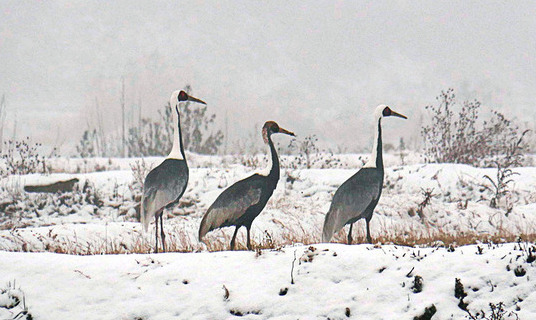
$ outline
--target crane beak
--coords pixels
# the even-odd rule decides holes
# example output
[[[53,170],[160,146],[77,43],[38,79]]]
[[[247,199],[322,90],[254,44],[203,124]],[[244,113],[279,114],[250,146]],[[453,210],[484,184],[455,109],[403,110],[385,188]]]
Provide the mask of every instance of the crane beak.
[[[203,101],[197,98],[190,96],[189,95],[187,101],[190,101],[203,104],[206,105],[206,102]]]
[[[409,119],[404,115],[403,115],[391,110],[391,116],[394,116],[399,117],[405,119]]]
[[[282,128],[279,128],[279,133],[283,133],[291,136],[295,136],[295,134],[294,133]]]

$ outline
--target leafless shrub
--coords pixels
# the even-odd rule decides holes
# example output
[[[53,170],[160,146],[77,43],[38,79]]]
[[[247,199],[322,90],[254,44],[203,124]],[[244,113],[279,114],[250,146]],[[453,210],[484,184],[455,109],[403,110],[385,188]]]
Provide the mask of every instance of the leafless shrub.
[[[224,136],[222,130],[210,130],[209,128],[213,126],[216,117],[215,113],[211,115],[207,114],[207,106],[198,104],[194,107],[191,107],[189,102],[186,102],[180,110],[181,114],[182,134],[185,148],[193,152],[203,154],[216,154],[223,142]],[[168,106],[165,111],[166,119],[170,119],[169,114],[171,108]],[[190,85],[187,85],[184,89],[189,95],[192,91]],[[167,128],[171,128],[171,126],[166,126]]]
[[[91,130],[87,129],[83,133],[82,137],[76,147],[77,152],[80,157],[85,158],[91,157],[95,157],[99,155],[97,143],[98,139],[98,133],[96,129]]]
[[[488,175],[483,176],[490,184],[482,184],[482,186],[491,193],[490,206],[493,208],[497,208],[500,199],[510,193],[509,185],[514,182],[513,176],[520,174],[514,171],[510,168],[521,165],[522,157],[521,151],[522,149],[522,141],[524,137],[528,132],[526,129],[521,135],[517,141],[515,141],[510,145],[506,146],[504,155],[502,159],[494,160],[495,167],[498,169],[494,180]],[[511,211],[511,209],[507,211]]]
[[[51,157],[55,156],[55,148],[48,157],[40,153],[41,144],[39,143],[31,144],[29,136],[25,139],[19,140],[11,140],[4,142],[4,147],[1,152],[1,157],[4,162],[4,166],[0,168],[0,176],[16,175],[20,175],[34,173],[48,173],[49,169],[47,165],[47,159]]]
[[[173,114],[174,110],[168,102],[158,113],[159,119],[140,118],[137,124],[125,129],[127,136],[122,139],[111,139],[111,137],[103,137],[102,128],[86,130],[77,146],[77,152],[80,157],[108,156],[121,156],[125,155],[130,157],[163,155],[171,150],[173,139],[174,129],[177,124],[173,122]],[[207,114],[208,108],[203,105],[190,106],[189,102],[180,105],[180,116],[183,142],[185,149],[195,153],[208,154],[216,154],[223,142],[223,132],[219,130],[211,130],[216,118],[215,114]],[[191,93],[191,88],[188,84],[184,89],[187,93]],[[125,150],[124,155],[121,151]]]
[[[433,193],[433,188],[431,189],[422,189],[421,187],[421,191],[424,198],[418,205],[417,212],[420,218],[424,221],[425,218],[424,213],[424,209],[428,206],[429,206],[433,197],[434,197],[438,195]]]
[[[400,163],[403,167],[405,164],[405,159],[407,155],[407,148],[404,140],[402,136],[399,141],[399,145],[397,149],[399,157],[400,157]]]
[[[171,149],[173,139],[174,129],[177,124],[173,122],[173,114],[174,110],[168,102],[159,113],[160,119],[156,120],[146,119],[142,119],[140,127],[133,127],[128,130],[127,144],[128,156],[153,156],[165,154]],[[184,148],[192,152],[204,154],[216,154],[223,141],[223,132],[219,130],[214,131],[210,129],[216,118],[216,114],[208,115],[206,106],[198,104],[192,107],[189,101],[180,105],[180,118]],[[187,93],[191,93],[191,88],[188,84],[184,89]]]
[[[148,118],[142,118],[139,126],[129,128],[126,140],[126,148],[128,157],[152,156],[156,156],[164,154],[170,150],[171,150],[172,140],[172,130],[169,134],[169,129],[165,127],[168,121],[162,122],[162,119],[156,121]]]
[[[466,101],[460,106],[456,101],[453,88],[443,92],[437,97],[439,105],[430,105],[425,107],[431,114],[431,123],[424,126],[421,133],[424,141],[424,152],[428,161],[439,163],[462,163],[477,166],[487,166],[499,161],[504,168],[508,153],[515,153],[516,162],[520,162],[523,156],[520,151],[525,147],[522,141],[527,131],[520,133],[520,128],[498,111],[492,111],[490,120],[478,122],[481,104],[478,100]],[[516,150],[509,150],[514,146]]]
[[[0,288],[0,307],[6,310],[10,315],[6,320],[12,319],[15,320],[29,320],[33,319],[32,315],[29,313],[28,308],[26,304],[25,295],[21,289],[16,287],[16,281],[11,282],[10,280],[5,288]]]
[[[141,194],[146,175],[152,170],[152,166],[147,163],[142,159],[130,164],[131,171],[133,176],[133,180],[129,188],[137,194]]]
[[[499,304],[489,303],[490,309],[490,313],[486,314],[485,310],[481,310],[474,315],[468,310],[464,310],[468,313],[467,318],[474,320],[501,320],[514,319],[518,320],[519,318],[516,312],[512,311],[509,312],[504,309],[504,303],[502,302],[497,303]]]
[[[105,136],[102,129],[86,129],[76,147],[77,153],[81,158],[98,157],[109,157],[120,156],[122,151],[123,146],[120,138],[115,134]]]
[[[315,135],[308,135],[303,140],[297,139],[292,139],[287,148],[296,155],[289,156],[290,160],[285,162],[285,167],[295,169],[304,168],[308,169],[313,168],[331,168],[340,167],[342,164],[341,160],[331,152],[325,152],[320,150],[317,145],[318,139]]]
[[[307,169],[311,169],[311,155],[319,152],[319,151],[316,145],[318,138],[314,135],[307,135],[303,140],[293,139],[290,141],[289,148],[290,150],[294,150],[298,152],[298,156],[296,161],[300,163],[296,165],[304,164]]]

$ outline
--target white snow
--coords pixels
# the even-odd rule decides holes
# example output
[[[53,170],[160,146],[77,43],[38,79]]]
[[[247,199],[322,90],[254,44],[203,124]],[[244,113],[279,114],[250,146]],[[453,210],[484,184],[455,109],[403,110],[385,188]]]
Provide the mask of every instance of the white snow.
[[[0,252],[0,283],[16,280],[24,294],[29,311],[37,319],[233,319],[231,312],[243,314],[245,319],[344,319],[347,307],[353,319],[410,319],[423,313],[425,308],[434,304],[438,311],[433,319],[462,319],[468,314],[458,307],[459,300],[454,297],[455,278],[460,278],[468,295],[464,300],[473,314],[480,310],[489,311],[489,303],[503,302],[507,311],[515,311],[521,319],[533,319],[536,314],[536,266],[526,262],[527,255],[518,244],[480,245],[482,255],[476,245],[460,247],[451,252],[444,248],[414,248],[395,246],[321,244],[313,246],[314,252],[306,246],[286,247],[277,251],[264,250],[259,253],[246,251],[230,252],[174,253],[143,255],[72,256],[47,253],[20,253]],[[412,288],[415,275],[423,278],[423,292],[414,293]],[[521,265],[527,274],[517,277],[513,270]],[[296,253],[293,277],[296,284],[291,284],[291,267]],[[229,299],[224,299],[225,287],[229,292]],[[286,296],[278,293],[288,287]]]
[[[453,234],[462,232],[486,235],[509,234],[532,234],[536,232],[536,167],[514,168],[520,174],[515,176],[511,194],[505,198],[498,209],[490,208],[489,201],[491,194],[482,187],[485,182],[484,175],[495,176],[495,169],[452,164],[414,164],[387,167],[383,193],[371,222],[372,237],[387,236],[394,237],[410,233],[425,236],[441,233]],[[77,177],[81,187],[87,181],[93,184],[103,205],[86,204],[58,205],[59,200],[49,201],[41,209],[28,206],[32,201],[39,204],[43,195],[29,195],[29,201],[23,202],[16,215],[16,219],[10,219],[0,232],[0,250],[45,251],[43,242],[51,242],[50,235],[59,234],[69,243],[83,242],[94,247],[107,243],[124,244],[128,249],[140,242],[152,242],[153,234],[142,234],[136,222],[136,202],[132,187],[133,176],[131,170],[117,170],[90,173],[13,176],[3,180],[2,184],[21,193],[24,184],[38,184]],[[265,241],[269,235],[276,243],[288,243],[287,238],[307,238],[313,241],[320,241],[320,230],[334,192],[344,181],[356,172],[357,168],[323,169],[287,169],[284,164],[279,185],[264,211],[254,222],[252,235],[257,243]],[[178,247],[187,244],[198,248],[202,247],[196,237],[200,220],[203,214],[225,187],[260,170],[234,163],[225,164],[220,157],[204,157],[208,167],[191,167],[189,185],[180,205],[171,212],[167,212],[165,226]],[[227,242],[233,230],[228,228],[208,234],[209,238]],[[416,213],[427,189],[435,195],[420,215]],[[359,221],[354,232],[363,235],[364,225]],[[244,233],[242,229],[238,234],[241,242]],[[191,162],[198,163],[203,162],[194,157]],[[26,248],[20,247],[24,241],[28,243]],[[352,166],[342,162],[343,168]],[[507,212],[507,207],[512,207],[511,212]]]
[[[139,193],[130,167],[137,159],[57,159],[53,164],[54,174],[13,176],[0,180],[0,207],[15,201],[16,206],[0,217],[0,280],[0,319],[14,317],[23,307],[1,308],[23,293],[28,311],[37,319],[231,319],[241,313],[245,319],[344,319],[347,307],[353,319],[412,319],[434,303],[438,311],[433,319],[462,319],[468,314],[458,307],[459,300],[454,297],[454,278],[460,278],[468,294],[465,300],[473,314],[481,309],[489,313],[489,303],[503,302],[508,311],[515,311],[520,319],[534,319],[536,314],[535,262],[526,263],[527,253],[517,244],[481,245],[482,255],[476,245],[459,247],[452,253],[445,248],[415,248],[390,245],[376,246],[366,245],[312,244],[316,249],[313,253],[299,242],[320,242],[321,227],[335,190],[362,166],[366,158],[359,155],[319,155],[310,169],[300,168],[293,156],[281,156],[282,173],[279,184],[267,206],[253,224],[253,241],[260,245],[273,241],[278,249],[256,252],[206,252],[196,237],[202,215],[221,192],[234,182],[261,170],[268,164],[265,154],[249,158],[189,155],[190,177],[188,188],[179,206],[166,213],[164,225],[169,245],[176,250],[203,251],[184,253],[78,256],[51,253],[96,254],[110,252],[147,252],[154,243],[154,231],[144,234],[135,216]],[[489,207],[490,193],[483,187],[485,174],[495,178],[495,169],[452,164],[421,164],[418,155],[409,154],[403,166],[396,155],[385,155],[386,171],[383,194],[371,221],[372,237],[428,237],[437,234],[519,235],[536,234],[536,167],[515,168],[511,193],[501,201],[499,209]],[[25,184],[44,184],[78,177],[80,190],[88,183],[93,189],[68,195],[26,194],[22,189]],[[228,246],[233,228],[210,232],[207,240]],[[413,293],[411,289],[414,274],[424,278],[423,293]],[[428,190],[434,195],[421,214],[415,212]],[[297,256],[294,274],[296,284],[290,285],[290,271],[295,251]],[[364,225],[361,220],[354,228],[356,234],[364,235]],[[156,166],[162,158],[143,159],[150,166]],[[518,278],[513,270],[520,265],[527,271]],[[244,244],[245,232],[239,231],[238,242]],[[14,281],[18,286],[7,290],[7,283]],[[287,295],[279,296],[279,290],[288,288]],[[225,301],[223,285],[231,295]],[[412,277],[405,277],[413,267]]]

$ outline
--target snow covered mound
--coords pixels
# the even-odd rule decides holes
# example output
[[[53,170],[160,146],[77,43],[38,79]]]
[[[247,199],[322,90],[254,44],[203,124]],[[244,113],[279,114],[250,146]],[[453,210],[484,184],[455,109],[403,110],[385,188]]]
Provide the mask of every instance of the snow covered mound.
[[[133,171],[124,169],[129,167],[128,159],[112,162],[121,170],[73,174],[59,173],[46,176],[37,174],[4,178],[0,187],[0,216],[0,250],[17,251],[47,251],[89,254],[111,252],[143,253],[150,252],[154,237],[153,227],[148,234],[143,234],[136,216],[142,187],[133,183]],[[372,236],[376,241],[411,244],[414,239],[438,239],[442,235],[452,236],[471,235],[475,238],[484,239],[490,235],[512,241],[519,235],[534,237],[536,233],[536,167],[514,168],[513,182],[509,186],[511,192],[502,197],[497,209],[489,206],[493,195],[485,186],[488,182],[483,176],[495,177],[497,170],[492,168],[475,168],[467,165],[451,164],[416,164],[397,166],[393,157],[386,157],[392,162],[385,172],[384,190],[371,222]],[[316,169],[293,168],[286,158],[282,156],[282,175],[276,190],[264,210],[254,222],[252,228],[252,241],[264,248],[297,243],[319,243],[323,221],[336,189],[358,170],[358,155],[338,155],[338,168],[322,168],[323,160]],[[191,167],[189,186],[178,207],[165,212],[164,225],[172,251],[190,251],[204,248],[197,238],[200,220],[207,209],[220,193],[231,184],[256,172],[262,171],[262,159],[255,160],[256,168],[241,164],[238,159],[228,163],[226,157],[210,156],[196,156],[191,161],[201,167]],[[72,178],[79,178],[78,192],[60,194],[27,194],[22,191],[23,185],[45,183]],[[227,249],[234,228],[227,228],[208,233],[208,242]],[[360,220],[354,228],[354,240],[364,237],[364,223]],[[242,246],[245,231],[240,230],[237,242]],[[339,242],[345,241],[344,231],[334,239]],[[156,164],[162,159],[150,158],[149,162]]]
[[[306,246],[285,247],[278,251],[177,253],[142,255],[73,256],[48,253],[20,253],[0,252],[0,284],[15,281],[24,295],[27,311],[36,319],[233,319],[238,316],[249,319],[410,319],[435,312],[433,319],[468,319],[469,312],[476,317],[484,311],[488,317],[492,312],[490,303],[496,308],[504,308],[502,319],[536,319],[536,282],[535,247],[529,243],[494,245],[484,244],[450,248],[415,248],[387,245],[382,246],[325,244]],[[0,307],[0,319],[13,317],[12,311]],[[0,303],[9,300],[0,294]]]

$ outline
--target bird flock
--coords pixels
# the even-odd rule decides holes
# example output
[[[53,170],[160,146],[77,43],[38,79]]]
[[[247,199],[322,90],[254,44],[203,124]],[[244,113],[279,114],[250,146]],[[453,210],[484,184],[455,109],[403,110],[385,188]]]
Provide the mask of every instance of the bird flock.
[[[247,229],[247,248],[252,251],[250,231],[253,221],[262,211],[276,188],[280,175],[280,166],[277,152],[272,141],[272,135],[279,133],[295,136],[293,132],[286,130],[273,121],[267,121],[262,128],[262,136],[264,141],[270,148],[272,164],[268,175],[254,174],[235,183],[223,191],[205,213],[200,224],[198,236],[201,242],[205,242],[204,236],[213,230],[225,227],[236,226],[229,248],[234,251],[236,236],[239,228],[243,226]],[[359,171],[347,180],[337,189],[325,218],[322,235],[322,241],[327,242],[346,225],[350,225],[348,235],[348,244],[352,244],[352,229],[355,222],[363,218],[366,222],[367,241],[371,244],[370,222],[375,208],[381,196],[384,174],[382,151],[382,119],[391,116],[407,119],[407,117],[394,111],[386,105],[379,105],[374,111],[375,134],[374,143],[369,160]],[[158,252],[159,224],[162,250],[166,252],[165,236],[163,225],[163,211],[178,204],[186,189],[189,177],[189,171],[182,142],[179,105],[188,101],[203,104],[207,103],[182,91],[177,90],[171,94],[170,104],[174,110],[173,115],[174,134],[172,150],[163,162],[148,173],[144,182],[141,210],[141,222],[147,232],[151,219],[155,220],[155,252]]]

